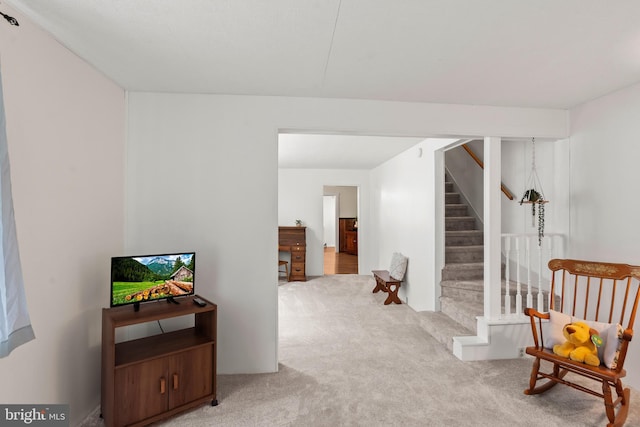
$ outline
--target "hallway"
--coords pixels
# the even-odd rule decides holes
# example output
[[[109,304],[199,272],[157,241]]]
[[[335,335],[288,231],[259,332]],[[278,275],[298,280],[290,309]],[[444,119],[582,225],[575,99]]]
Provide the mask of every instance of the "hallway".
[[[335,251],[335,247],[324,247],[324,275],[345,274],[358,274],[358,256],[341,252],[337,253]]]

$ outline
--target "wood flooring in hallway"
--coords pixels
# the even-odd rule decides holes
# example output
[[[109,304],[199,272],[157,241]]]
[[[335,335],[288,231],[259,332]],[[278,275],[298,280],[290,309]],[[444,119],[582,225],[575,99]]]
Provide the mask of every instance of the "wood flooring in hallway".
[[[358,256],[341,252],[337,253],[335,251],[335,247],[324,247],[324,275],[345,274],[358,274]]]

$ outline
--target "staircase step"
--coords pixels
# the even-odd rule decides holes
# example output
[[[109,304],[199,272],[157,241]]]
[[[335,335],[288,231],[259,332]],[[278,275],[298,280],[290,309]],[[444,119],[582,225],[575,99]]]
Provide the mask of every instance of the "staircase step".
[[[423,313],[424,325],[425,329],[439,341],[444,343],[449,350],[453,351],[453,336],[476,336],[477,321],[476,317],[482,315],[484,310],[484,263],[483,231],[477,229],[476,219],[469,215],[468,205],[462,203],[462,199],[459,193],[454,192],[454,187],[445,174],[445,265],[442,271],[441,294],[440,300],[441,306],[441,313]]]
[[[472,246],[477,245],[483,245],[483,230],[451,230],[449,231],[445,231],[445,245],[457,246],[470,245]]]
[[[483,303],[479,303],[471,301],[462,300],[458,300],[448,297],[440,297],[441,312],[449,317],[467,329],[471,331],[474,336],[477,332],[477,317],[483,315],[484,308]]]
[[[484,302],[484,279],[477,279],[475,280],[449,280],[441,282],[441,296],[454,299],[465,300],[480,303]]]
[[[445,231],[464,230],[476,230],[476,221],[474,217],[445,217]]]
[[[467,263],[445,264],[445,265],[442,271],[442,280],[465,280],[482,279],[484,276],[484,265],[481,261],[480,263]]]
[[[468,209],[466,204],[445,204],[445,217],[463,217],[468,216]]]
[[[445,193],[453,193],[454,191],[454,187],[453,182],[449,182],[445,181]]]
[[[459,193],[446,193],[445,191],[445,204],[460,204],[461,198]]]
[[[453,351],[453,336],[471,336],[475,335],[472,330],[466,328],[442,312],[431,312],[425,311],[418,313],[420,320],[420,325],[432,336],[438,341],[444,344],[449,351]]]
[[[441,282],[441,296],[456,300],[480,304],[484,304],[484,282],[482,278],[475,280],[449,280]],[[509,288],[511,305],[511,313],[516,313],[517,288],[515,282],[510,282]],[[521,297],[523,310],[527,305],[527,285],[521,285]],[[538,289],[532,286],[532,305],[537,308]],[[506,294],[506,281],[502,279],[501,290],[501,305],[504,305],[504,297]],[[548,291],[543,291],[544,305],[544,311],[548,311]]]
[[[470,245],[466,246],[445,246],[445,264],[456,263],[482,263],[484,259],[484,246],[480,245],[473,246]]]

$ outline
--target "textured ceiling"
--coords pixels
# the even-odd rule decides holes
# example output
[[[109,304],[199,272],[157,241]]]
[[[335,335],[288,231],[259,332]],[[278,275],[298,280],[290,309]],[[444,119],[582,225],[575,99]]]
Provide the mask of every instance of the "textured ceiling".
[[[528,107],[569,108],[640,81],[640,1],[564,0],[515,1],[511,0],[193,0],[5,0],[10,5],[48,31],[63,44],[127,90],[150,91],[351,98],[419,102]]]
[[[636,0],[547,0],[525,1],[503,0],[206,0],[171,1],[165,0],[4,0],[7,4],[53,35],[58,41],[128,91],[174,92],[344,98],[417,102],[567,109],[640,81],[640,1]],[[281,140],[279,155],[282,167],[367,168],[397,154],[401,147],[414,145],[418,140],[342,138],[290,135]],[[343,153],[360,153],[347,161]]]

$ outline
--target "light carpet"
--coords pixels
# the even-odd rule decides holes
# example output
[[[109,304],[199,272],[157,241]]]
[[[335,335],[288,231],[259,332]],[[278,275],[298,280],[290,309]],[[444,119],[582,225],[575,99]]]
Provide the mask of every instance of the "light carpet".
[[[218,376],[218,407],[204,405],[158,424],[165,426],[502,426],[559,426],[568,427],[603,426],[607,423],[602,400],[561,385],[542,395],[526,396],[522,391],[527,387],[531,365],[531,358],[470,362],[461,362],[421,327],[421,316],[406,305],[382,305],[386,295],[371,293],[375,283],[369,275],[337,275],[311,279],[306,282],[281,282],[279,288],[279,373]],[[640,426],[640,395],[632,389],[630,414],[625,426]],[[86,421],[86,426],[101,426],[101,420],[95,414]]]

